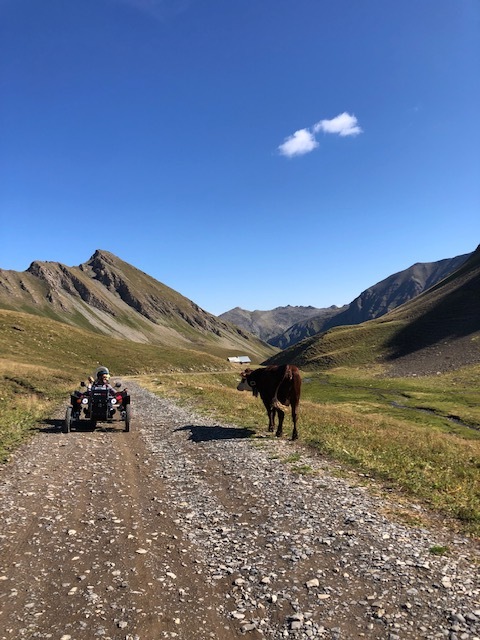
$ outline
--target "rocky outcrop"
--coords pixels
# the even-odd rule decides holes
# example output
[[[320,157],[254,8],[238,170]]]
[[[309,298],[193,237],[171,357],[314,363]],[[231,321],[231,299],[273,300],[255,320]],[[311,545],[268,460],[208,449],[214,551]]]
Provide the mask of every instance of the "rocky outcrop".
[[[50,262],[42,262],[34,261],[26,271],[39,280],[44,282],[47,288],[46,299],[54,306],[66,311],[71,308],[72,305],[68,303],[68,296],[75,298],[78,297],[88,305],[111,315],[115,315],[115,310],[92,289],[87,283],[83,281],[70,269],[58,263]]]

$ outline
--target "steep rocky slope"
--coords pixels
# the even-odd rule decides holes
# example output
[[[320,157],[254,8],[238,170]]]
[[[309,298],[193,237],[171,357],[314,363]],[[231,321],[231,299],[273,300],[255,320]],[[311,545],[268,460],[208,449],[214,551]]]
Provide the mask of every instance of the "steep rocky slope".
[[[454,258],[427,263],[417,263],[406,269],[390,276],[365,290],[348,305],[340,308],[335,306],[323,309],[316,309],[312,307],[280,307],[270,311],[248,311],[237,308],[222,314],[220,317],[260,337],[272,345],[281,349],[285,349],[307,338],[336,326],[358,324],[384,315],[393,309],[410,300],[440,281],[459,267],[472,254],[465,254]]]
[[[0,308],[25,312],[47,317],[85,329],[138,342],[177,345],[199,345],[209,341],[263,356],[269,349],[260,340],[244,331],[225,322],[208,313],[182,295],[108,252],[97,250],[90,260],[77,267],[70,267],[54,262],[33,262],[26,272],[0,270]]]
[[[413,299],[379,318],[356,325],[336,327],[298,343],[269,359],[268,364],[294,363],[303,368],[325,368],[347,364],[360,365],[383,361],[389,365],[391,375],[419,375],[451,370],[467,365],[480,364],[480,246],[458,269],[429,289]]]
[[[406,269],[392,275],[364,291],[343,311],[325,323],[324,330],[334,326],[357,324],[382,316],[419,295],[442,280],[461,266],[471,254],[465,254],[454,258],[427,263],[417,263]]]

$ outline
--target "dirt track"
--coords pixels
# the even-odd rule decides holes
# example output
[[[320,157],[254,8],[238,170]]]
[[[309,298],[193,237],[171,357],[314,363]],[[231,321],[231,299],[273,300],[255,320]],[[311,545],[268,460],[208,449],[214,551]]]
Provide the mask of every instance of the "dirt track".
[[[121,423],[91,431],[62,434],[54,420],[0,471],[2,518],[0,526],[0,639],[49,638],[56,640],[155,640],[167,637],[188,640],[248,638],[275,638],[402,639],[441,638],[472,640],[480,638],[480,592],[474,545],[443,530],[409,529],[384,517],[389,505],[370,496],[362,486],[334,477],[335,469],[319,458],[309,458],[300,445],[272,438],[252,440],[233,426],[212,424],[132,385],[133,430],[124,434]],[[295,451],[317,473],[296,475],[283,460]],[[435,545],[449,547],[450,554],[439,558],[428,551]]]

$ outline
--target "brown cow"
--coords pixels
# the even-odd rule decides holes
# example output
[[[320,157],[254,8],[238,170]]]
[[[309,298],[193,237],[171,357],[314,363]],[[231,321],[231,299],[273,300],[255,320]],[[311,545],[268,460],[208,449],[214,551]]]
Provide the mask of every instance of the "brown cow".
[[[247,369],[241,373],[242,379],[236,389],[240,391],[248,390],[252,391],[255,397],[259,394],[266,408],[269,420],[268,430],[273,432],[275,424],[275,416],[278,412],[278,424],[275,436],[282,436],[285,412],[279,405],[291,406],[293,426],[292,440],[298,439],[297,424],[297,412],[300,400],[301,384],[301,378],[298,368],[293,365],[272,365],[264,368],[255,370]]]

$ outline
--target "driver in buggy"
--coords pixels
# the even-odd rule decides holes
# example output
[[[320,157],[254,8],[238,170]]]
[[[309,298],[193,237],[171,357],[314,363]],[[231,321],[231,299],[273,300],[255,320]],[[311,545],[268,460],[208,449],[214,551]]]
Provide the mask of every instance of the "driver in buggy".
[[[110,394],[115,395],[116,393],[115,389],[111,386],[109,382],[110,374],[108,368],[102,366],[97,369],[95,373],[95,378],[91,385],[93,387],[98,386],[107,387]]]
[[[107,367],[101,366],[96,370],[95,375],[95,379],[91,378],[92,382],[89,386],[89,392],[93,387],[100,386],[108,389],[109,395],[116,397],[118,402],[122,402],[128,395],[128,391],[126,387],[122,391],[118,391],[121,387],[120,381],[116,383],[115,388],[109,383],[110,377],[110,373]]]

